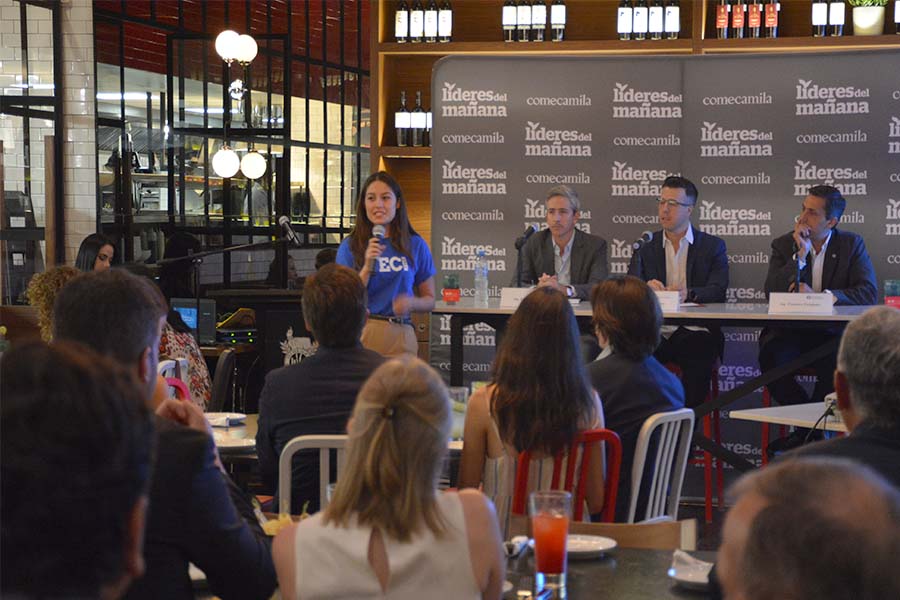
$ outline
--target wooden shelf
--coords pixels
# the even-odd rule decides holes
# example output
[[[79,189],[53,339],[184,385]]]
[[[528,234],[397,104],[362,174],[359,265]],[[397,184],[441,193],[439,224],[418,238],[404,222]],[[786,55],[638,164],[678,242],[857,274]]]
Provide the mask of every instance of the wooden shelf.
[[[708,39],[702,41],[701,48],[704,53],[789,52],[801,51],[805,52],[884,49],[900,47],[900,35],[882,35],[880,36],[800,37],[757,38],[733,39]]]
[[[430,159],[432,147],[411,147],[389,146],[381,146],[380,153],[383,158],[414,159]]]
[[[546,42],[477,42],[421,43],[379,43],[376,52],[386,56],[423,56],[474,55],[576,55],[662,53],[690,53],[693,49],[693,41],[688,39],[658,40],[629,41],[613,40]]]

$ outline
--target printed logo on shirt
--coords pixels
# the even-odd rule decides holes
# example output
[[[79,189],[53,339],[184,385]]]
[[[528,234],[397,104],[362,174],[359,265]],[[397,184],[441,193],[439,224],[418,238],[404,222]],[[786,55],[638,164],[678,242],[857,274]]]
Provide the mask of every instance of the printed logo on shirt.
[[[708,122],[704,121],[701,128],[700,147],[700,156],[706,158],[727,158],[769,156],[773,156],[773,146],[770,142],[774,139],[773,132],[754,129],[727,129],[721,126],[716,122]]]
[[[394,256],[390,257],[380,256],[376,258],[376,272],[398,272],[409,271],[409,266],[407,257],[403,256]]]
[[[280,348],[284,358],[284,365],[298,364],[305,358],[315,354],[317,347],[314,345],[309,337],[293,337],[293,327],[288,327],[285,338],[280,344]]]
[[[870,97],[870,88],[857,88],[853,86],[821,86],[810,80],[799,79],[796,88],[796,108],[795,115],[800,116],[810,116],[856,114],[865,114],[870,112],[869,103],[866,99]]]
[[[682,119],[682,95],[665,90],[653,90],[647,91],[637,90],[627,83],[616,82],[613,90],[612,107],[614,119]]]
[[[855,169],[848,167],[821,167],[808,161],[797,159],[794,169],[794,189],[793,196],[798,197],[806,197],[809,188],[816,185],[825,184],[833,186],[839,190],[843,196],[864,196],[868,194],[867,185],[864,181],[868,178],[866,170]]]
[[[507,104],[508,98],[507,93],[501,93],[494,90],[480,89],[465,89],[452,82],[444,82],[441,91],[441,116],[447,118],[504,118],[508,116]]]
[[[764,211],[753,208],[727,209],[723,208],[713,201],[701,200],[699,210],[699,227],[702,231],[718,236],[754,237],[758,236],[771,237],[771,226],[767,223],[761,223],[761,221],[772,221],[772,211]]]

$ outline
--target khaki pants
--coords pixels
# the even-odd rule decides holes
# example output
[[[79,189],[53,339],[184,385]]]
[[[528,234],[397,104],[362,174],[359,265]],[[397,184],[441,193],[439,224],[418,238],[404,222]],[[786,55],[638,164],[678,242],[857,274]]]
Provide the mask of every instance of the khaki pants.
[[[381,320],[369,319],[364,327],[361,338],[361,342],[364,347],[388,357],[400,356],[404,354],[410,354],[416,357],[418,350],[418,344],[415,334],[414,328],[410,325],[399,324]]]

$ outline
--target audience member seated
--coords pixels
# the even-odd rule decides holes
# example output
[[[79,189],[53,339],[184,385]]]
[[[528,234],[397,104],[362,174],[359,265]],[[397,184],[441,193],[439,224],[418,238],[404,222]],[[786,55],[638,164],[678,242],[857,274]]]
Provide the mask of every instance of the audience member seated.
[[[278,533],[273,549],[282,598],[312,600],[328,598],[500,598],[506,567],[497,522],[491,504],[476,490],[440,493],[435,487],[446,456],[452,419],[447,389],[436,372],[419,359],[406,357],[389,361],[376,370],[360,392],[350,421],[346,465],[329,505],[323,511]]]
[[[73,267],[65,266],[58,266],[34,275],[27,285],[26,295],[29,305],[35,307],[42,339],[49,342],[52,336],[52,316],[53,304],[60,289],[73,278],[81,274],[79,270]]]
[[[851,458],[869,466],[900,489],[900,309],[882,306],[870,309],[847,326],[842,337],[834,380],[840,414],[850,433],[848,436],[804,446],[785,456],[828,456]]]
[[[328,247],[321,250],[315,255],[315,270],[317,271],[327,264],[336,262],[337,254],[337,249]]]
[[[70,342],[50,346],[37,342],[19,346],[4,354],[0,376],[0,420],[2,424],[0,474],[0,517],[2,521],[0,586],[3,598],[90,598],[113,599],[121,597],[131,581],[143,573],[142,544],[154,441],[153,422],[144,401],[144,390],[133,375],[117,363]]]
[[[772,465],[745,476],[734,487],[736,498],[723,527],[723,540],[718,555],[718,576],[726,600],[881,600],[900,597],[900,572],[897,568],[897,558],[900,554],[900,492],[873,471],[849,460],[829,458],[799,458]]]
[[[213,593],[225,599],[270,598],[276,583],[269,542],[259,526],[248,501],[224,473],[202,412],[191,403],[171,401],[180,417],[194,428],[189,428],[164,418],[156,418],[159,441],[150,495],[144,546],[146,573],[132,585],[126,597],[154,599],[189,599],[194,597],[187,564],[192,562],[205,572]],[[156,384],[159,341],[167,310],[163,297],[150,281],[118,268],[98,273],[85,274],[73,280],[60,291],[55,304],[53,317],[54,339],[78,341],[122,363],[136,373],[144,385],[148,403]]]
[[[112,261],[115,253],[115,245],[114,240],[100,233],[95,233],[87,236],[80,245],[75,262],[75,268],[83,272],[89,272],[109,269],[112,265]]]
[[[280,287],[281,269],[282,263],[280,251],[276,251],[274,258],[270,263],[267,276],[265,282],[266,286],[276,287]],[[289,253],[287,256],[287,285],[286,289],[302,289],[303,285],[303,278],[299,276],[294,258]]]
[[[602,401],[606,426],[618,434],[622,443],[622,456],[615,521],[625,521],[628,517],[632,479],[631,474],[637,440],[644,421],[653,414],[684,408],[684,392],[681,382],[652,355],[660,341],[662,314],[655,294],[645,282],[632,276],[622,278],[608,279],[595,286],[592,292],[593,324],[602,354],[587,367],[591,381]],[[654,469],[653,459],[656,451],[650,451],[645,466],[645,481],[649,481]],[[635,514],[644,514],[649,489],[642,489]]]
[[[295,436],[317,434],[343,434],[357,395],[364,382],[384,360],[380,354],[362,347],[360,337],[366,318],[366,290],[358,274],[346,267],[331,263],[306,279],[302,300],[302,310],[307,329],[312,332],[318,344],[316,353],[295,364],[271,371],[267,376],[260,398],[259,426],[256,439],[260,470],[265,484],[275,491],[278,484],[278,461],[284,446]],[[315,512],[319,507],[319,481],[318,454],[309,450],[294,457],[292,484],[292,512],[299,514],[305,501],[309,501],[308,511]]]
[[[603,427],[603,412],[597,394],[591,389],[581,357],[578,330],[573,311],[565,295],[551,287],[539,287],[526,296],[510,319],[494,360],[491,385],[476,391],[469,400],[464,427],[464,443],[459,472],[459,488],[483,486],[484,491],[494,502],[505,534],[507,530],[514,487],[518,454],[525,450],[531,451],[538,460],[533,460],[528,483],[535,488],[548,488],[553,468],[541,468],[552,463],[552,457],[571,443],[578,432]],[[601,446],[597,444],[591,460],[592,467],[587,482],[586,499],[590,513],[600,513],[604,500]]]

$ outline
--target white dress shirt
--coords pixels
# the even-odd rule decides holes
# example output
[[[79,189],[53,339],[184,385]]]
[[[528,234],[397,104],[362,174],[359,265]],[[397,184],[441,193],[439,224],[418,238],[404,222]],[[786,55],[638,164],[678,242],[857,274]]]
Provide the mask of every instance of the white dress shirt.
[[[817,253],[814,246],[811,245],[807,259],[811,254],[813,258],[812,271],[812,288],[814,292],[822,292],[822,281],[826,252],[832,233],[830,229],[827,236],[822,246],[821,250]],[[800,271],[806,267],[806,259],[799,263]]]
[[[570,285],[571,279],[571,255],[575,236],[575,232],[573,231],[569,241],[562,250],[556,242],[551,238],[551,242],[554,252],[554,265],[558,284],[564,286]]]

